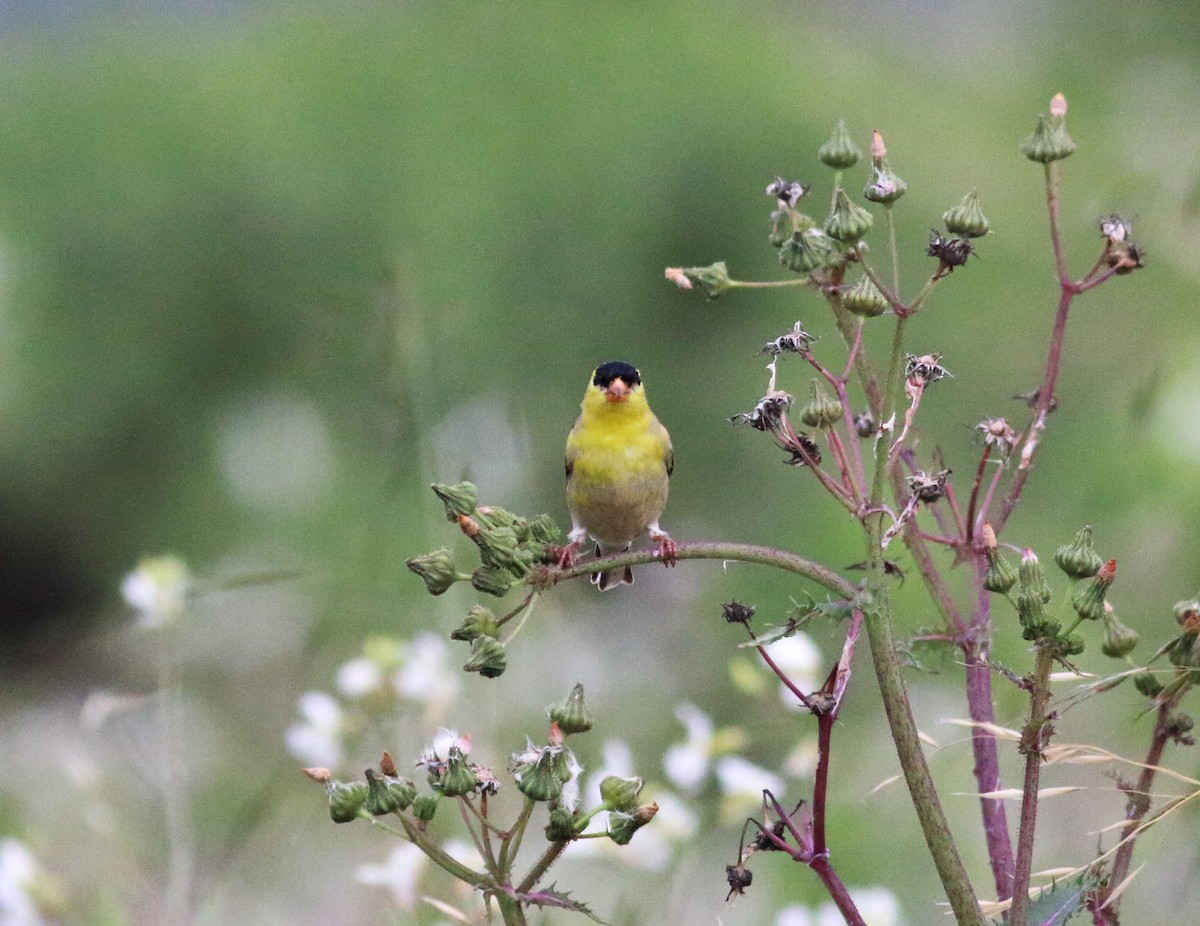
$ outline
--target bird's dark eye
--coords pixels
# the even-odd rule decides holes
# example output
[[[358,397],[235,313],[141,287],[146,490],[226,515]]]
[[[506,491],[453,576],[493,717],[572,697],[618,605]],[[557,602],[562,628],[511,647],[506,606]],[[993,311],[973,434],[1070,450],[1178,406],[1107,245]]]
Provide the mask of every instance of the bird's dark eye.
[[[600,388],[605,389],[616,379],[622,379],[631,388],[641,383],[639,371],[630,364],[619,361],[609,361],[599,366],[594,373],[593,384]]]

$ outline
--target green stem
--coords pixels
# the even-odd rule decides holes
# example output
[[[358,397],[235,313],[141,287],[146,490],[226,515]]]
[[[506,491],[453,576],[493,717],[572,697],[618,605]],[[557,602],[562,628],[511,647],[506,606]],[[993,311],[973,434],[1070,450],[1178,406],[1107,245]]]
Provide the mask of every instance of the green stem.
[[[681,541],[675,544],[675,556],[676,560],[711,559],[744,562],[774,567],[807,578],[848,599],[854,598],[859,590],[856,585],[821,564],[789,552],[771,547],[719,541]],[[599,556],[566,568],[545,566],[531,573],[528,580],[532,585],[549,587],[561,581],[587,575],[599,570],[609,570],[662,561],[652,550],[639,550]]]
[[[1027,926],[1029,894],[1041,768],[1045,742],[1049,734],[1047,711],[1050,699],[1049,675],[1054,661],[1053,650],[1048,646],[1040,646],[1038,650],[1033,677],[1030,681],[1031,695],[1029,719],[1023,730],[1019,748],[1026,760],[1012,899],[1009,915],[1009,926]]]
[[[522,907],[517,899],[503,892],[497,892],[495,898],[505,926],[526,926],[527,921]]]
[[[491,881],[485,874],[478,872],[459,862],[444,851],[435,843],[409,818],[402,813],[396,814],[404,831],[399,830],[364,810],[359,813],[360,818],[367,820],[370,824],[391,834],[407,839],[419,848],[432,861],[453,876],[474,887],[486,890],[492,887]]]
[[[784,287],[811,286],[812,282],[810,278],[806,276],[791,279],[764,281],[752,281],[728,280],[728,289],[736,289],[743,288],[750,289]]]
[[[511,868],[521,844],[525,830],[534,808],[535,802],[526,796],[520,816],[501,845],[497,875],[498,880],[505,881],[509,879]]]

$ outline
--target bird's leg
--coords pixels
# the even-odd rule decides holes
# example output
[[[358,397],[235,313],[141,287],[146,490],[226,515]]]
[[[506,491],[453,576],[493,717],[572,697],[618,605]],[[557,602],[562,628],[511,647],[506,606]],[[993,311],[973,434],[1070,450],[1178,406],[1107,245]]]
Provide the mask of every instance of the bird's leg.
[[[674,566],[677,562],[676,551],[676,545],[666,532],[661,529],[656,520],[648,526],[649,535],[653,546],[655,556],[661,559],[666,567]]]
[[[568,535],[568,541],[567,545],[555,549],[554,554],[557,566],[564,569],[574,567],[580,549],[587,538],[587,530],[573,520],[572,529]]]

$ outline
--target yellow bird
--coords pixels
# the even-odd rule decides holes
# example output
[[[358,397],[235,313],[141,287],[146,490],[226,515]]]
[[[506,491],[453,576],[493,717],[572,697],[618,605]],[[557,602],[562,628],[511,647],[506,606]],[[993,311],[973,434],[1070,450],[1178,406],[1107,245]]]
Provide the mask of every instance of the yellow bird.
[[[667,566],[675,562],[675,544],[657,522],[667,502],[669,477],[674,466],[670,436],[649,407],[639,371],[627,362],[611,361],[601,365],[593,372],[581,404],[581,413],[567,439],[565,464],[567,502],[573,523],[563,554],[563,563],[569,563],[589,535],[595,541],[597,555],[627,551],[635,539],[647,530],[658,554]],[[634,582],[631,567],[596,573],[591,580],[600,590]]]

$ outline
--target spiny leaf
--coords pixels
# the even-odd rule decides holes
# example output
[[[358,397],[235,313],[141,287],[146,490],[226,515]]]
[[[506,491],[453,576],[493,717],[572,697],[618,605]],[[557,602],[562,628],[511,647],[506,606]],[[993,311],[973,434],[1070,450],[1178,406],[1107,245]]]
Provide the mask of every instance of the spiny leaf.
[[[1091,872],[1086,872],[1078,877],[1068,882],[1055,882],[1043,890],[1031,903],[1028,909],[1028,922],[1033,926],[1063,926],[1072,916],[1083,908],[1087,895],[1099,885],[1099,877]]]
[[[555,883],[546,888],[536,891],[517,895],[518,900],[525,904],[531,904],[540,907],[552,907],[566,909],[583,914],[602,926],[608,926],[584,904],[571,898],[568,893],[557,891]]]

